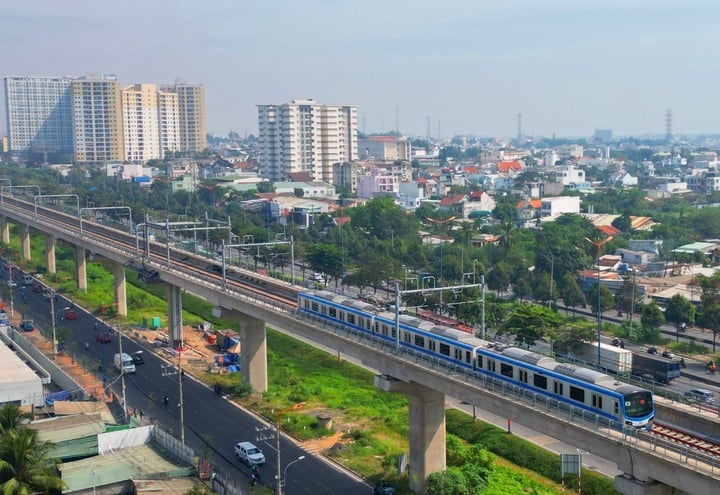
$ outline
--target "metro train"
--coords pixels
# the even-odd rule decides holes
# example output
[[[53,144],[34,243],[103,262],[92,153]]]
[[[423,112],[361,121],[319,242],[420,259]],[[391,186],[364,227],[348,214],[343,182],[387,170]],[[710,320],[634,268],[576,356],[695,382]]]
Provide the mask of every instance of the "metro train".
[[[399,340],[396,334],[395,315],[371,304],[324,290],[299,292],[297,312],[302,316],[363,333],[392,345],[399,345],[406,351],[423,355],[429,359],[442,362],[447,366],[479,377],[484,376],[510,385],[595,415],[618,427],[648,427],[654,418],[654,401],[652,391],[619,381],[614,377],[596,371],[570,364],[558,362],[551,358],[522,348],[490,342],[453,328],[440,326],[432,322],[404,314],[399,315]]]

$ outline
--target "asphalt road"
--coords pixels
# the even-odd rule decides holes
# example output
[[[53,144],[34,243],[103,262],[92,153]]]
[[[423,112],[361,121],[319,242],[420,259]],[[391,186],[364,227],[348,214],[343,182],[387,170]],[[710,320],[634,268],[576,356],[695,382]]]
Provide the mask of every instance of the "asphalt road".
[[[266,429],[269,425],[263,420],[219,396],[206,386],[187,374],[182,382],[184,403],[185,443],[201,454],[206,448],[205,437],[209,440],[211,462],[239,482],[249,482],[249,469],[234,458],[234,444],[240,441],[251,441],[262,449],[266,457],[266,464],[261,469],[261,481],[274,489],[277,460],[274,432]],[[162,359],[152,351],[144,350],[145,363],[138,365],[136,373],[125,375],[125,390],[128,407],[143,411],[145,419],[153,419],[178,437],[180,432],[179,383],[170,360]],[[372,490],[365,482],[341,470],[321,457],[307,454],[287,438],[281,436],[281,471],[287,475],[283,493],[297,495],[306,493],[319,494],[367,495]],[[119,338],[112,328],[80,308],[76,308],[77,320],[65,320],[63,309],[73,304],[59,295],[54,304],[56,315],[56,334],[59,342],[63,338],[68,352],[74,353],[79,361],[84,355],[87,363],[107,363],[104,368],[106,381],[119,396],[122,392],[120,381],[113,365],[113,355],[119,352]],[[18,287],[13,287],[14,309],[35,320],[36,330],[42,329],[46,336],[50,336],[52,320],[49,298],[32,290],[32,286],[25,287],[17,277]],[[130,353],[147,349],[131,339],[122,338],[122,352]],[[113,332],[111,342],[103,344],[95,340],[98,333]],[[285,471],[288,464],[302,455],[306,457]],[[9,274],[0,268],[0,277],[6,281]],[[167,407],[162,402],[166,394],[169,400]],[[264,442],[257,439],[262,435],[270,438]],[[103,372],[98,369],[98,376],[103,377]],[[84,348],[87,341],[89,349]]]

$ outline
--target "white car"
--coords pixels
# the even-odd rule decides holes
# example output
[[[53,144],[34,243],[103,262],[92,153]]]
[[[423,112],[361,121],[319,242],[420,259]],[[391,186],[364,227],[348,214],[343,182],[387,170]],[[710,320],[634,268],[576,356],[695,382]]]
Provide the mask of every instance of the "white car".
[[[251,442],[240,442],[235,445],[235,455],[238,460],[250,466],[253,464],[260,465],[265,463],[265,457],[261,450]]]

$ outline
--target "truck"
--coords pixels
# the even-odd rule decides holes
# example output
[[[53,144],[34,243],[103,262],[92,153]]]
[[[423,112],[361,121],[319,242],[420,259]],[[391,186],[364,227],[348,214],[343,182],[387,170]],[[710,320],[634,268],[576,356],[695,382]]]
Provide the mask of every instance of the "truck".
[[[668,383],[672,380],[679,377],[681,368],[680,359],[673,357],[664,357],[646,353],[636,352],[633,356],[632,374],[651,379],[663,383]]]
[[[632,369],[633,356],[630,350],[603,343],[601,341],[600,346],[600,367],[615,374],[629,374]],[[576,352],[576,357],[588,363],[597,364],[598,354],[598,346],[597,342],[584,342],[580,350]]]

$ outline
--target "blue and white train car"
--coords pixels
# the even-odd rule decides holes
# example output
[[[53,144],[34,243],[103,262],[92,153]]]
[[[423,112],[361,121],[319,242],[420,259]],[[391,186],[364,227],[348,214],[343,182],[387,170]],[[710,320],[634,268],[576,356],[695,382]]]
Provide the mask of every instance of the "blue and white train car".
[[[408,315],[399,315],[399,337],[396,333],[395,314],[382,310],[371,304],[327,291],[309,291],[298,294],[298,312],[322,322],[362,333],[389,344],[396,344],[409,352],[421,354],[427,358],[442,362],[449,367],[493,379],[598,416],[626,427],[643,427],[654,419],[654,406],[652,393],[645,389],[620,382],[615,378],[593,370],[558,362],[549,357],[520,348],[496,344],[477,338],[462,331]]]

